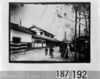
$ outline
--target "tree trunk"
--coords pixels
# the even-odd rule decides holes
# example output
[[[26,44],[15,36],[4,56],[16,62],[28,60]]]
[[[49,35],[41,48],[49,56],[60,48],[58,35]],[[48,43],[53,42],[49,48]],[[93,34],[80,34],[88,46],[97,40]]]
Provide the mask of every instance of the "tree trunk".
[[[75,56],[74,61],[78,60],[77,59],[77,52],[76,49],[77,51],[76,47],[76,43],[77,31],[77,10],[75,10]]]
[[[80,23],[81,17],[80,16],[81,12],[79,12],[79,38],[78,42],[80,43],[80,36],[81,30]],[[79,58],[78,57],[79,61],[81,58],[81,54],[80,47],[82,46],[79,46],[78,50]]]
[[[80,11],[79,14],[79,39],[80,37],[81,30],[80,25],[80,19],[81,21],[80,15]]]
[[[87,25],[87,20],[86,15],[84,15],[85,19],[86,30],[85,35],[86,37],[87,34],[87,28],[88,30]]]

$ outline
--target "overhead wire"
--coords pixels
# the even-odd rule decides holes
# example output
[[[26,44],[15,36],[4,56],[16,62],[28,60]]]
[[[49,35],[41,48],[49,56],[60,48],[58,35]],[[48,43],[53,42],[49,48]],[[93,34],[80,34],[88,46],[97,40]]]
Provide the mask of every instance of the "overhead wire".
[[[48,6],[46,4],[46,6],[42,12],[42,13],[39,19],[42,18],[46,11]]]
[[[75,21],[68,18],[69,17],[65,18],[64,16],[60,15],[58,9],[57,10],[57,14],[59,18],[66,19],[72,22],[75,22]],[[84,26],[87,26],[85,24],[78,22],[76,23],[78,23]],[[61,9],[62,11],[62,7],[61,5]],[[58,8],[58,7],[57,6],[57,8]]]
[[[40,16],[38,20],[39,23],[40,21],[43,17],[46,12],[48,6],[46,4],[45,7]],[[44,5],[43,4],[43,6],[44,6]]]

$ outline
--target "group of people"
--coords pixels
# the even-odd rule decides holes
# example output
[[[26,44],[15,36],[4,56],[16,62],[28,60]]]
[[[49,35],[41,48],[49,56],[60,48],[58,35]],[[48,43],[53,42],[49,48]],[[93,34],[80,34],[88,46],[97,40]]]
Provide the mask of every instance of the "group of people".
[[[64,59],[68,58],[68,52],[67,45],[64,44],[60,46],[61,58]]]
[[[74,54],[73,51],[75,51],[73,44],[69,43],[65,43],[60,45],[60,50],[59,51],[61,54],[61,58],[64,59],[70,59],[69,54],[69,53],[73,55],[74,58]],[[45,55],[48,55],[52,57],[50,58],[54,58],[54,51],[53,47],[46,47],[45,50]]]
[[[69,58],[68,54],[72,52],[73,50],[74,52],[74,48],[72,44],[68,43],[67,44],[63,44],[60,46],[61,58],[64,59],[69,59]]]
[[[55,57],[53,55],[54,49],[52,47],[48,48],[46,46],[45,51],[45,55],[49,55],[48,54],[52,57],[51,58]]]

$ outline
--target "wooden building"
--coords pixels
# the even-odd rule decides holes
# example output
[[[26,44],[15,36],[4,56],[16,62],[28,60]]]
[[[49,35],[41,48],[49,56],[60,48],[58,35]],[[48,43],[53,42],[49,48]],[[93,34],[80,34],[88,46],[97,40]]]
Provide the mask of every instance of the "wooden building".
[[[10,23],[10,51],[13,52],[11,53],[16,52],[24,50],[27,50],[31,48],[32,46],[32,35],[36,34],[36,32],[34,31],[32,31],[22,26],[18,26],[20,25],[14,23]]]
[[[55,39],[54,40],[54,35],[48,32],[47,31],[35,26],[34,24],[33,26],[29,28],[31,30],[36,32],[36,35],[33,35],[32,38],[32,46],[33,48],[38,47],[45,47],[48,46],[46,47],[54,46],[55,43],[59,41]]]
[[[54,35],[42,29],[35,26],[29,27],[31,28],[26,28],[22,26],[18,26],[20,25],[14,23],[10,23],[10,50],[12,53],[17,52],[24,50],[29,50],[33,48],[43,48],[47,46],[47,47],[51,47],[52,45],[52,47],[56,45],[57,45],[57,44],[59,41],[55,39],[54,40]]]

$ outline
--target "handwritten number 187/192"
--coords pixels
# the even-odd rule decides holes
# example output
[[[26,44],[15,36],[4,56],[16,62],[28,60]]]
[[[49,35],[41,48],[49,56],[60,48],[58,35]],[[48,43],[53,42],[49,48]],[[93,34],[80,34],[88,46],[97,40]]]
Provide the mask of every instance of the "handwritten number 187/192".
[[[57,71],[56,76],[58,78],[71,78],[69,77],[73,78],[84,79],[82,78],[86,79],[87,77],[87,71],[80,71],[82,70],[76,71],[66,71],[68,70],[64,71],[66,70],[60,70],[62,71]]]

